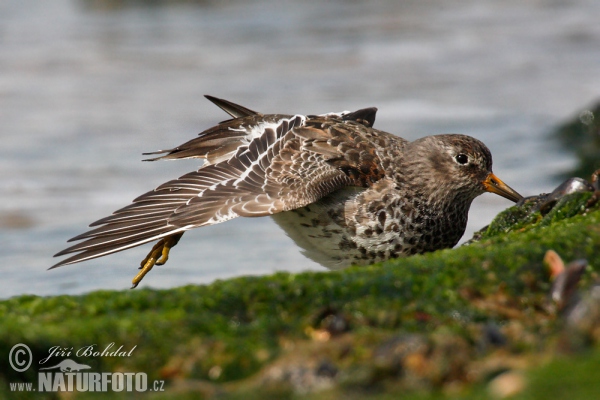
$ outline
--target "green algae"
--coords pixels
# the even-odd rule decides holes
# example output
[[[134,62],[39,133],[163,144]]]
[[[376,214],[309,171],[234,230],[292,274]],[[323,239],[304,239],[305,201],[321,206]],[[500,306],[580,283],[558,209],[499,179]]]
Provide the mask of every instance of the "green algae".
[[[37,297],[22,296],[0,301],[0,347],[6,355],[15,343],[25,343],[32,349],[35,365],[48,354],[48,349],[56,345],[76,349],[95,343],[100,349],[111,343],[133,350],[131,357],[72,357],[92,367],[93,371],[146,371],[149,380],[167,380],[166,398],[208,397],[231,398],[304,398],[293,380],[275,379],[275,371],[288,371],[289,376],[313,369],[321,373],[306,376],[309,398],[384,398],[395,393],[408,393],[415,398],[446,398],[448,388],[456,386],[464,396],[482,396],[485,382],[518,362],[555,352],[553,345],[562,331],[563,321],[549,306],[550,279],[542,257],[552,248],[566,260],[585,258],[590,264],[580,286],[583,291],[591,285],[600,266],[600,210],[593,204],[591,193],[567,195],[544,215],[530,207],[513,207],[501,213],[474,243],[453,249],[334,272],[278,273],[270,276],[234,278],[203,286],[187,286],[168,290],[100,291],[78,296]],[[36,381],[37,367],[20,374],[8,368],[0,371],[0,387],[7,388],[9,382]],[[501,335],[505,344],[494,343],[493,336]],[[507,361],[497,361],[497,351],[503,352]],[[599,346],[593,339],[589,346]]]

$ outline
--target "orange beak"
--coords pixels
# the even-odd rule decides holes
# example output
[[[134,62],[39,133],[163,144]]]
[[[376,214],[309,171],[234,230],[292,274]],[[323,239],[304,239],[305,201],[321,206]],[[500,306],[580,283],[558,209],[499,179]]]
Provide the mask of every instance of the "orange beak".
[[[486,191],[497,194],[514,202],[517,202],[523,198],[522,196],[503,182],[491,172],[482,183]]]

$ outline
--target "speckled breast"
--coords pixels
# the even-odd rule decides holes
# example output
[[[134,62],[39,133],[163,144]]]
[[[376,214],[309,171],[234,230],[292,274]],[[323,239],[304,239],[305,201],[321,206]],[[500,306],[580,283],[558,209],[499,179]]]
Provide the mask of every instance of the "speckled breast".
[[[365,265],[394,258],[437,250],[454,246],[463,234],[467,223],[468,203],[446,212],[434,212],[421,204],[415,198],[390,195],[367,201],[368,192],[361,188],[346,188],[305,207],[273,215],[273,219],[300,248],[306,257],[330,269],[341,269],[353,264]]]

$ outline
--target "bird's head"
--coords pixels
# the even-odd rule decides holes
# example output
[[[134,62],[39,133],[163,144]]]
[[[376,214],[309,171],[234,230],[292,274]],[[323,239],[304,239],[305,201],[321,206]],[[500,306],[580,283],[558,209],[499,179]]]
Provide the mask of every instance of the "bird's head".
[[[492,156],[488,148],[480,141],[470,136],[455,134],[448,134],[424,137],[408,144],[406,150],[406,155],[409,168],[423,171],[417,175],[426,177],[423,184],[427,186],[430,193],[452,193],[471,200],[485,192],[494,193],[517,203],[523,197],[492,173]]]

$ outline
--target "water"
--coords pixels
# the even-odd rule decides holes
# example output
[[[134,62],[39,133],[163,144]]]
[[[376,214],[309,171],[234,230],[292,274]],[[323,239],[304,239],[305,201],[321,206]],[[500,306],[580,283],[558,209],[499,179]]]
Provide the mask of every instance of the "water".
[[[600,23],[600,2],[579,0],[569,2],[511,1],[495,2],[467,1],[360,1],[298,2],[274,0],[214,2],[186,5],[102,9],[89,7],[87,1],[5,1],[0,4],[0,180],[1,298],[26,293],[45,295],[81,293],[96,289],[126,289],[149,246],[46,272],[55,261],[50,256],[66,246],[65,240],[84,231],[88,224],[129,203],[135,196],[199,166],[195,161],[141,163],[141,152],[176,146],[227,116],[201,96],[205,93],[228,99],[263,112],[315,113],[378,106],[377,127],[411,139],[434,133],[461,132],[481,139],[492,149],[496,174],[525,196],[551,190],[557,183],[555,176],[575,162],[546,137],[552,126],[596,99],[600,90]],[[303,257],[269,218],[242,219],[186,233],[167,265],[153,269],[140,286],[170,287],[248,274],[262,274],[277,271],[324,270]],[[511,203],[495,195],[482,195],[473,205],[466,239]]]

